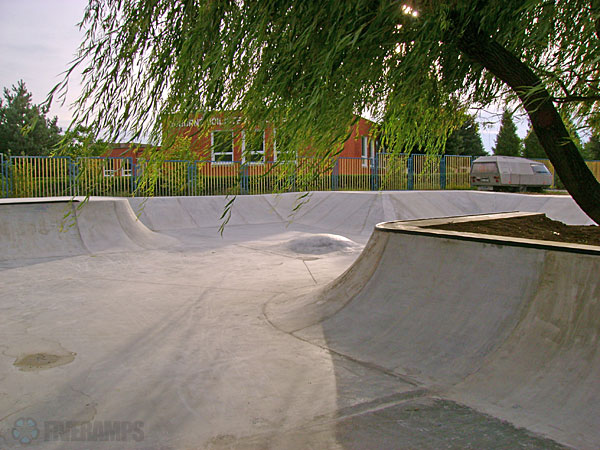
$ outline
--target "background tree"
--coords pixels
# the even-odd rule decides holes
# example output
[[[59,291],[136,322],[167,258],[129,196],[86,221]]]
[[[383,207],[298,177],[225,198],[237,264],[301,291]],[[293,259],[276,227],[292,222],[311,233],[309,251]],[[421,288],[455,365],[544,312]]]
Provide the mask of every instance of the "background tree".
[[[590,160],[600,160],[600,139],[597,135],[593,135],[590,139],[584,146],[583,151],[584,158]]]
[[[22,80],[9,89],[4,87],[3,94],[4,99],[0,99],[0,152],[9,155],[48,155],[61,139],[59,134],[61,130],[57,125],[57,117],[46,119],[47,107],[32,104],[32,94],[27,91],[25,84]]]
[[[444,153],[448,155],[481,156],[487,155],[487,153],[484,149],[480,134],[479,133],[479,125],[473,116],[469,115],[463,124],[449,135],[446,143]]]
[[[526,158],[533,158],[542,159],[547,158],[546,154],[538,139],[536,135],[530,125],[527,135],[523,141],[523,151],[522,156]]]
[[[84,157],[103,156],[109,151],[111,146],[98,137],[96,132],[89,127],[77,126],[72,129],[67,130],[53,150],[51,154],[73,157]]]
[[[123,129],[134,130],[132,140],[150,130],[157,141],[164,116],[177,122],[200,113],[205,124],[216,111],[236,110],[242,113],[249,127],[262,127],[267,123],[276,124],[279,137],[299,148],[310,146],[321,160],[331,157],[338,149],[355,114],[366,111],[382,122],[383,147],[395,151],[420,145],[429,152],[441,151],[451,130],[461,125],[461,117],[470,106],[485,106],[502,99],[521,102],[546,153],[576,202],[593,219],[600,223],[600,187],[571,140],[560,115],[577,118],[591,128],[600,128],[600,8],[597,0],[577,0],[553,2],[542,0],[437,0],[324,2],[283,0],[278,2],[224,1],[193,2],[96,0],[91,2],[81,23],[86,36],[74,65],[83,65],[84,88],[76,106],[75,121],[117,134]]]
[[[505,109],[502,116],[501,125],[496,140],[496,144],[493,149],[494,155],[511,156],[521,156],[521,149],[522,145],[521,140],[517,134],[517,128],[513,121],[510,113]]]

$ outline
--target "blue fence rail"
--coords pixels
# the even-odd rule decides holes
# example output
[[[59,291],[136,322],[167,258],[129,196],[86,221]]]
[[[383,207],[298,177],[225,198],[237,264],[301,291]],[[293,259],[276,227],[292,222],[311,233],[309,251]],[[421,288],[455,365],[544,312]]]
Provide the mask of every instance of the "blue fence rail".
[[[338,158],[332,161],[322,161],[311,158],[299,158],[295,161],[286,163],[278,162],[251,163],[238,161],[230,162],[168,160],[164,161],[135,161],[129,157],[79,157],[6,156],[0,154],[0,192],[3,197],[19,197],[94,196],[179,196],[235,194],[239,195],[312,190],[349,190],[353,191],[431,189],[469,189],[470,157],[448,155],[444,156],[376,154],[373,158]]]

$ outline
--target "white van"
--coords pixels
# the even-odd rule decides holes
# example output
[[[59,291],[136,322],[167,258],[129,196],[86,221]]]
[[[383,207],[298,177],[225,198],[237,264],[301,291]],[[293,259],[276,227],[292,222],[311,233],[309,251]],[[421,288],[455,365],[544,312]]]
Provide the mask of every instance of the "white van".
[[[476,159],[473,163],[471,170],[471,186],[477,187],[481,189],[492,190],[517,190],[524,191],[528,189],[538,189],[548,187],[553,184],[553,175],[544,164],[540,162],[518,157],[500,156],[484,156]]]

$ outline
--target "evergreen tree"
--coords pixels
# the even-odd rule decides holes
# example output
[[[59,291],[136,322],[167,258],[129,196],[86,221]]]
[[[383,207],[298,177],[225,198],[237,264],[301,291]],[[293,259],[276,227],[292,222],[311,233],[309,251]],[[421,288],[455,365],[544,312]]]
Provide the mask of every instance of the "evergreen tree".
[[[584,146],[582,152],[585,159],[590,160],[600,160],[600,139],[597,135],[593,135],[590,139]]]
[[[521,140],[517,134],[516,130],[517,130],[516,126],[513,121],[510,113],[506,109],[502,115],[501,126],[496,141],[496,145],[493,150],[494,155],[513,156],[521,156]]]
[[[24,82],[21,80],[10,89],[4,88],[4,100],[0,99],[0,152],[9,155],[48,155],[60,140],[60,129],[57,125],[57,117],[46,119],[47,108],[32,104],[32,94],[28,92]]]
[[[462,126],[451,133],[447,140],[445,148],[445,154],[450,155],[483,156],[488,154],[484,149],[479,131],[479,125],[475,120],[473,116],[468,116]]]
[[[527,158],[540,159],[546,159],[547,156],[536,135],[533,129],[530,127],[527,135],[523,141],[523,157]]]

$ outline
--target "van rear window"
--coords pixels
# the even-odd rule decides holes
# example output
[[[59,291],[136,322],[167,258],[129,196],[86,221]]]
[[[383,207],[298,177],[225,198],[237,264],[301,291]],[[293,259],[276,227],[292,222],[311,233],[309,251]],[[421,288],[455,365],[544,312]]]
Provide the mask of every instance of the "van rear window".
[[[531,164],[532,170],[533,168],[534,173],[549,174],[551,174],[550,173],[544,164]]]
[[[493,162],[481,162],[479,163],[474,163],[472,170],[472,173],[498,173],[497,163]]]

